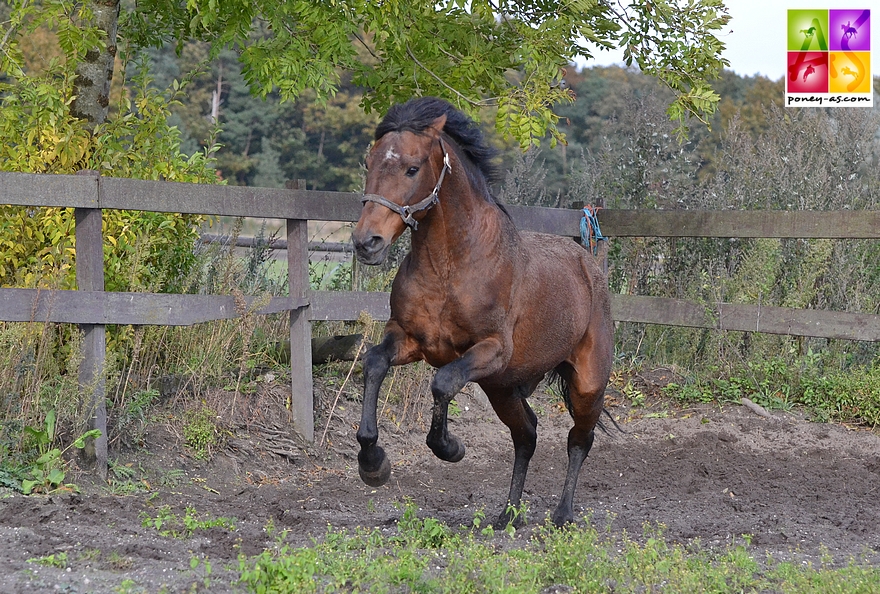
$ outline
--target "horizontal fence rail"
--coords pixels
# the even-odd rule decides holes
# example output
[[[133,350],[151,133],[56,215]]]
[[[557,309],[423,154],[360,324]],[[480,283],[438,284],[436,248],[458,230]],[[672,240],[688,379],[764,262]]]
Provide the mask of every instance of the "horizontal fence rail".
[[[203,295],[114,292],[64,290],[2,289],[3,299],[0,303],[0,320],[19,322],[42,322],[83,324],[152,325],[185,326],[211,321],[239,318],[245,312],[260,314],[283,313],[305,307],[310,303],[306,298],[273,297],[264,304],[265,298],[251,296]]]
[[[880,341],[880,316],[861,313],[812,310],[745,304],[718,303],[711,305],[703,305],[677,299],[629,295],[612,295],[612,316],[615,320],[732,331],[758,332],[762,333],[864,341]]]
[[[0,289],[0,320],[14,322],[38,322],[115,325],[154,325],[185,326],[212,321],[238,318],[245,312],[261,315],[283,313],[309,307],[309,321],[337,321],[356,320],[362,311],[377,320],[387,320],[390,315],[389,293],[350,291],[308,291],[306,296],[294,299],[287,297],[272,297],[266,304],[264,298],[244,295],[239,303],[235,296],[110,292],[63,290],[13,289]]]
[[[48,175],[0,172],[0,203],[14,205],[120,209],[193,214],[351,222],[357,221],[361,208],[358,194],[337,192],[208,185],[101,177],[101,192],[97,191],[94,178],[83,176]],[[880,239],[880,211],[748,211],[658,210],[650,211],[603,209],[597,214],[604,234],[613,237],[671,237]],[[581,212],[576,210],[508,205],[508,209],[518,228],[578,238]]]
[[[599,219],[605,234],[616,237],[706,237],[729,238],[792,238],[815,239],[880,239],[880,211],[776,211],[772,210],[750,211],[707,211],[703,210],[643,211],[609,210],[599,212]]]
[[[234,247],[252,248],[257,247],[266,247],[275,250],[286,250],[288,246],[287,241],[279,238],[267,237],[262,238],[247,236],[240,236],[233,238],[227,235],[209,234],[202,234],[198,240],[204,244],[212,244],[229,245],[234,243]],[[308,241],[308,252],[320,252],[353,254],[354,250],[350,242]]]
[[[308,291],[308,255],[310,248],[305,225],[308,220],[356,222],[361,210],[360,195],[350,193],[210,185],[100,177],[92,172],[71,176],[0,172],[0,204],[34,207],[64,207],[76,209],[78,264],[85,266],[76,291],[0,288],[0,320],[19,322],[53,322],[81,324],[88,334],[95,330],[93,343],[97,352],[102,350],[104,324],[161,325],[185,325],[238,317],[244,312],[265,314],[289,312],[291,320],[291,356],[295,428],[310,440],[314,437],[309,322],[320,320],[356,320],[363,311],[378,321],[389,318],[389,293]],[[247,297],[104,292],[101,259],[100,210],[108,209],[281,219],[287,222],[286,236],[271,246],[287,248],[290,297]],[[745,211],[659,210],[641,211],[604,209],[597,216],[607,237],[674,237],[880,239],[880,211]],[[632,295],[612,295],[612,313],[615,320],[668,325],[880,342],[880,316],[874,314],[807,310],[730,303],[700,304],[681,300]],[[519,229],[573,237],[580,236],[581,211],[509,205],[507,209]],[[346,252],[346,246],[333,246]]]
[[[362,208],[358,194],[337,192],[208,185],[86,176],[48,175],[0,172],[0,202],[11,205],[122,209],[195,214],[347,222],[356,222]],[[676,237],[880,239],[880,211],[703,211],[699,210],[645,211],[602,209],[598,215],[604,234],[610,237]],[[617,294],[613,299],[614,320],[671,325],[871,341],[880,341],[880,317],[872,314],[807,310],[720,303],[710,307],[680,300]],[[82,299],[63,293],[50,299],[33,289],[1,289],[0,319],[15,321],[39,320],[77,323],[185,325],[237,316],[232,296],[167,295],[100,292],[83,292]],[[294,302],[277,297],[255,313],[280,313],[307,307],[309,320],[353,320],[364,310],[376,320],[388,319],[388,294],[376,293],[315,291]],[[579,237],[581,212],[576,210],[508,205],[507,209],[520,229],[573,237]],[[271,247],[287,249],[287,240],[277,239]],[[198,309],[197,315],[176,309]],[[332,245],[340,251],[347,251],[345,245]],[[308,249],[319,249],[319,244],[308,244]],[[206,241],[223,239],[208,235]]]
[[[634,322],[729,331],[738,331],[861,341],[880,341],[880,315],[848,312],[797,309],[762,305],[719,303],[705,305],[678,299],[631,295],[611,294],[612,318],[616,321]],[[365,312],[375,320],[384,321],[390,317],[389,293],[363,293],[344,301],[336,297],[344,293],[324,291],[312,293],[312,320],[355,320],[360,312]]]

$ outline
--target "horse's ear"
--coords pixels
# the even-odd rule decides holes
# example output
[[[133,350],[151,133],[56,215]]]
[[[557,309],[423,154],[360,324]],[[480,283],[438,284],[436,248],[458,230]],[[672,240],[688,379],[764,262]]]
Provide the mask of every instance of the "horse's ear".
[[[437,118],[433,121],[430,127],[435,130],[438,134],[442,133],[442,132],[447,120],[447,115],[443,114]]]

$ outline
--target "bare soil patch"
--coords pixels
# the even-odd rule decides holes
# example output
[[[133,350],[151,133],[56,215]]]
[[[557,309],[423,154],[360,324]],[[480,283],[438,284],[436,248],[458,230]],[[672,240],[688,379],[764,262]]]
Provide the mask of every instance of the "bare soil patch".
[[[462,394],[457,400],[461,413],[451,419],[450,429],[468,445],[467,456],[455,465],[436,460],[424,444],[428,403],[424,397],[404,413],[399,407],[386,409],[380,424],[380,439],[394,466],[391,482],[380,488],[367,487],[357,476],[355,435],[360,403],[344,399],[334,412],[324,445],[304,445],[284,424],[284,386],[275,385],[251,396],[251,415],[228,421],[234,433],[210,462],[196,460],[182,447],[181,438],[160,424],[148,427],[140,449],[113,452],[117,462],[135,471],[127,485],[134,494],[114,494],[87,472],[74,477],[82,493],[29,497],[4,493],[0,499],[0,580],[1,592],[130,592],[233,591],[239,555],[255,555],[273,542],[266,525],[289,530],[292,542],[306,545],[332,528],[385,527],[401,516],[400,503],[410,498],[424,513],[454,526],[470,525],[478,508],[493,519],[500,510],[509,485],[512,448],[507,432],[478,393]],[[648,406],[631,407],[620,395],[608,394],[608,407],[625,432],[600,433],[582,472],[575,504],[588,522],[637,537],[647,525],[663,524],[668,540],[721,547],[750,535],[755,556],[818,562],[823,554],[842,564],[853,558],[880,565],[880,434],[866,430],[810,422],[797,413],[774,411],[768,419],[740,405],[708,405],[682,409],[665,400],[649,398]],[[539,441],[526,485],[530,525],[539,524],[554,507],[562,485],[566,459],[565,443],[570,421],[563,407],[550,396],[537,393],[531,401],[539,417]],[[144,517],[156,518],[162,509],[182,518],[189,506],[202,518],[236,518],[236,528],[215,527],[176,539],[142,525]],[[67,561],[55,567],[27,561],[64,553]],[[204,559],[211,561],[211,575],[205,575]],[[323,432],[325,419],[319,419],[318,437]],[[516,536],[528,539],[528,528]],[[191,559],[201,560],[192,570]]]

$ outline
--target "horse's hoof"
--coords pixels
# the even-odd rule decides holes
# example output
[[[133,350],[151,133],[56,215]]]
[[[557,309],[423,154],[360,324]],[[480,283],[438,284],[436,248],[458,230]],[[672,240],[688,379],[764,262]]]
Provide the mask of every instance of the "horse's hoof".
[[[445,448],[435,447],[429,443],[428,444],[433,453],[440,459],[452,463],[459,462],[465,456],[466,448],[461,441],[454,437],[449,437]]]
[[[554,524],[558,528],[563,528],[567,524],[574,522],[574,517],[572,509],[565,510],[557,508],[552,515],[552,520]]]
[[[358,468],[360,477],[364,483],[372,487],[379,487],[387,483],[390,478],[391,472],[391,467],[387,457],[384,457],[382,462],[377,470],[373,471],[368,471],[359,465]]]
[[[494,530],[499,531],[507,530],[509,526],[518,529],[525,525],[525,521],[521,514],[516,515],[503,511],[492,525]]]
[[[466,452],[466,448],[462,442],[458,440],[454,440],[457,445],[457,449],[453,455],[448,459],[449,462],[454,463],[459,461],[464,458]]]

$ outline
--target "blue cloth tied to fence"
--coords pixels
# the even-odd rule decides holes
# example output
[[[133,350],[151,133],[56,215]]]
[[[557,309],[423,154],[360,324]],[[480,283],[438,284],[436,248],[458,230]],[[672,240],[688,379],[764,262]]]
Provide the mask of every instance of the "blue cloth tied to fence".
[[[602,235],[596,215],[600,207],[588,205],[583,208],[584,215],[580,223],[581,239],[584,247],[589,247],[595,257],[598,255],[598,243],[607,239]]]

